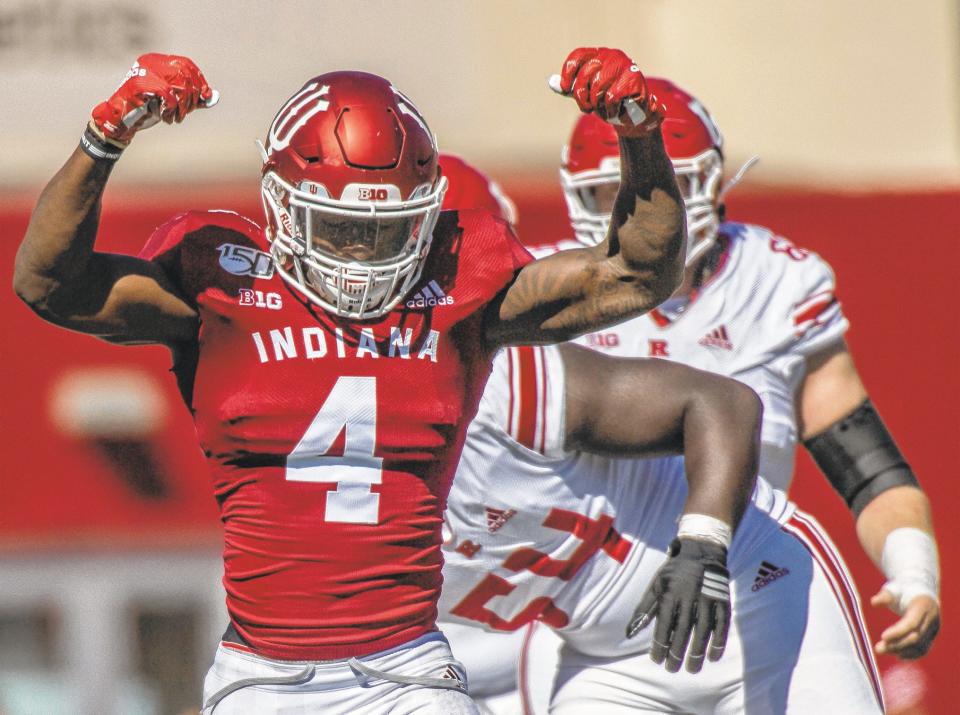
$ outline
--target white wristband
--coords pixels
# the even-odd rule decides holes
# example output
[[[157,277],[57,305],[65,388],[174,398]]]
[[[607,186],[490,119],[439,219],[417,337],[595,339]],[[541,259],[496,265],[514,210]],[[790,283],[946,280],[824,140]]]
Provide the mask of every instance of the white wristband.
[[[927,595],[939,601],[939,564],[936,544],[928,534],[920,529],[909,527],[901,527],[890,532],[884,542],[881,558],[882,571],[888,580],[883,587],[897,600],[896,609],[898,613],[902,613],[910,602],[919,595]]]
[[[714,542],[728,549],[732,539],[732,529],[728,524],[716,518],[701,514],[683,514],[679,520],[677,538],[694,538]]]

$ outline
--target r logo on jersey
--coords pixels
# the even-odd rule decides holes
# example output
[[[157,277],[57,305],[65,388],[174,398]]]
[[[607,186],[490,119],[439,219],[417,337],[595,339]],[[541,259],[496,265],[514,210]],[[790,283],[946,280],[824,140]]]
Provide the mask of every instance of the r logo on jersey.
[[[648,339],[649,347],[648,357],[669,357],[667,341],[662,339]]]
[[[242,276],[246,275],[268,279],[272,277],[274,272],[274,265],[270,255],[251,247],[232,244],[222,244],[219,248],[219,265],[226,271],[234,275]]]

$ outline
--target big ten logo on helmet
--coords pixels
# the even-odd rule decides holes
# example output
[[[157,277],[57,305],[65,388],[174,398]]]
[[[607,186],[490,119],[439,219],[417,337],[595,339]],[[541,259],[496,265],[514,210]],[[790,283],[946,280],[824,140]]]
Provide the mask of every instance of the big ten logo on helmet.
[[[226,271],[235,275],[242,276],[246,275],[268,279],[272,277],[274,272],[274,265],[270,255],[251,247],[232,244],[222,244],[219,248],[219,265]]]
[[[360,187],[358,191],[359,196],[357,197],[361,200],[378,201],[384,201],[388,199],[388,191],[384,188]]]
[[[398,201],[402,200],[401,192],[397,186],[390,184],[365,184],[351,183],[346,186],[341,196],[341,200],[346,201],[365,202]]]
[[[282,297],[279,293],[271,292],[264,293],[262,291],[245,288],[239,288],[239,306],[249,306],[274,310],[278,310],[282,309]]]

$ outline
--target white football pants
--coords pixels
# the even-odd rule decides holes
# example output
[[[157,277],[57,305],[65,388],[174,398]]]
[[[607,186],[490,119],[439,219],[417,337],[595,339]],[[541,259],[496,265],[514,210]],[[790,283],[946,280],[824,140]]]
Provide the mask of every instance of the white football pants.
[[[432,632],[399,647],[357,658],[331,661],[283,661],[260,657],[242,646],[221,642],[204,684],[202,715],[304,715],[314,713],[328,715],[479,715],[476,706],[467,694],[466,675],[462,665],[454,659],[445,638],[438,632]]]
[[[735,574],[732,583],[733,621],[725,653],[719,662],[706,662],[700,674],[669,673],[651,661],[647,652],[604,658],[588,656],[563,645],[561,639],[547,627],[537,626],[521,657],[521,686],[525,713],[560,715],[619,715],[629,713],[686,713],[700,715],[745,715],[813,714],[876,715],[883,712],[879,680],[852,580],[832,543],[813,518],[798,510],[786,525],[752,553],[750,570]]]

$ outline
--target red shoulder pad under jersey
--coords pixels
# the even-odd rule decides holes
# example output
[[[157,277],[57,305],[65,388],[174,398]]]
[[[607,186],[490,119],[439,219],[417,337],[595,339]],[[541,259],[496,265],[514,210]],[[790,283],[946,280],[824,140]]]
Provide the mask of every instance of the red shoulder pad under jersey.
[[[443,211],[436,229],[430,257],[423,276],[436,276],[442,286],[452,280],[457,284],[458,294],[478,308],[490,301],[505,287],[511,283],[519,270],[534,259],[521,243],[508,223],[488,211],[476,210]]]
[[[208,211],[190,211],[178,214],[155,230],[138,254],[140,258],[157,263],[178,288],[183,297],[195,304],[198,295],[206,289],[224,282],[223,289],[229,289],[228,283],[242,277],[249,281],[251,277],[272,277],[273,265],[267,250],[268,246],[263,231],[256,223],[232,211],[212,210]]]

